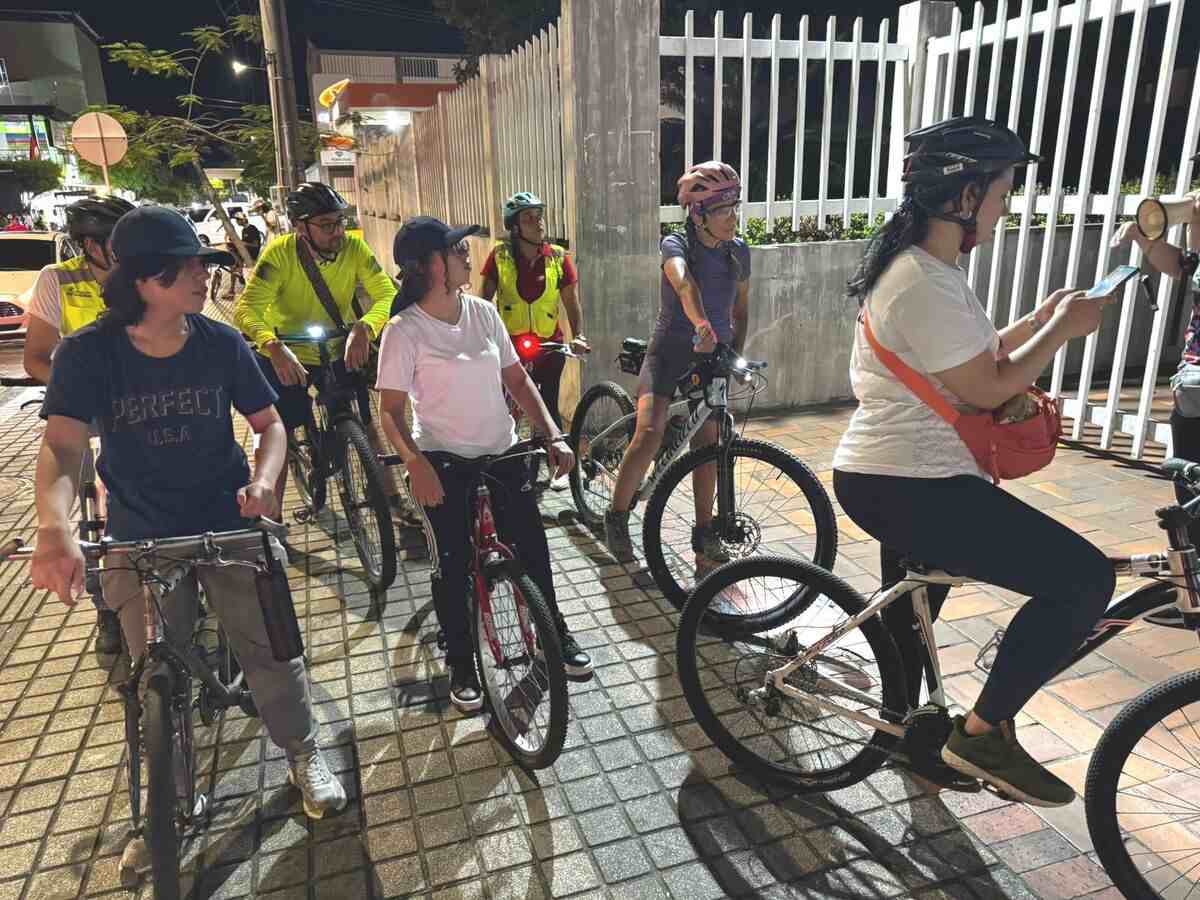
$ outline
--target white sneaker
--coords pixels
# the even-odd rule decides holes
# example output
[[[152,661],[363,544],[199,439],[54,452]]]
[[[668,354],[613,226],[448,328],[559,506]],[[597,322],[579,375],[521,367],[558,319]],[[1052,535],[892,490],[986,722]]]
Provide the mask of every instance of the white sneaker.
[[[563,475],[553,478],[550,483],[550,489],[554,491],[565,491],[570,488],[569,473],[564,473]]]
[[[321,819],[325,812],[331,810],[338,811],[345,807],[347,798],[344,788],[331,772],[319,748],[309,754],[297,757],[295,761],[289,763],[288,781],[302,793],[304,810],[308,818]]]

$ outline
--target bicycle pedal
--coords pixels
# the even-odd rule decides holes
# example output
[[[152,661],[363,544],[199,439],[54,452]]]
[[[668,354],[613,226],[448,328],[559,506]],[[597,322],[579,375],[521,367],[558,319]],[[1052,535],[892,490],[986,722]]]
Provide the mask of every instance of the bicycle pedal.
[[[293,512],[293,520],[300,524],[306,524],[312,522],[315,518],[315,514],[311,507],[306,507]]]

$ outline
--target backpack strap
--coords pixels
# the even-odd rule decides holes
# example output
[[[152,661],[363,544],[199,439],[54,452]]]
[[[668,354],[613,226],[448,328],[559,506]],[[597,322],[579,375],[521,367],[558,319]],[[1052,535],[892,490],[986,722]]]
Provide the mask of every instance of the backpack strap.
[[[336,327],[342,330],[346,329],[345,322],[328,286],[320,272],[316,262],[304,241],[297,235],[296,244],[297,254],[302,267],[323,307]]]
[[[879,359],[903,385],[927,405],[941,418],[954,427],[962,416],[932,384],[929,380],[901,360],[898,355],[882,346],[876,338],[870,326],[864,304],[858,319],[868,343]]]

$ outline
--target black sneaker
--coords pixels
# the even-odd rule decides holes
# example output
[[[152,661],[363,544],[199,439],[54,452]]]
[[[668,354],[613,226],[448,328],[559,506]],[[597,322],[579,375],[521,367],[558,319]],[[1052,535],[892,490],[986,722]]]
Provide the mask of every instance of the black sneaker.
[[[107,655],[115,655],[122,652],[122,640],[119,619],[115,612],[106,609],[98,610],[97,629],[97,635],[95,647],[96,652]]]
[[[580,680],[590,680],[593,675],[593,665],[590,655],[582,649],[567,627],[563,616],[558,615],[557,622],[564,668],[568,677]]]
[[[479,683],[473,660],[468,660],[463,662],[453,663],[448,662],[450,686],[450,699],[454,706],[464,713],[472,713],[477,711],[484,705]]]

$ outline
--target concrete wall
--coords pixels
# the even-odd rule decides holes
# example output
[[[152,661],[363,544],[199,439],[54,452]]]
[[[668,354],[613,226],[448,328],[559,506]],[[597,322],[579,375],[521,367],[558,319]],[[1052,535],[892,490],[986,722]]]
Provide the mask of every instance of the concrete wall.
[[[107,103],[98,47],[73,24],[56,22],[29,22],[7,21],[0,30],[0,56],[5,58],[16,104],[52,104],[70,113],[79,113],[89,104]]]
[[[767,390],[755,399],[756,408],[801,406],[851,398],[848,369],[856,306],[845,297],[845,285],[860,260],[866,241],[772,245],[752,248],[751,312],[746,356],[769,361]],[[651,298],[610,297],[601,287],[583,285],[592,303],[607,306],[594,316],[617,330],[603,339],[606,347],[625,336],[648,337],[658,306],[657,285]],[[1127,366],[1131,372],[1145,363],[1153,313],[1145,303],[1137,305]],[[1096,358],[1096,382],[1106,383],[1113,356],[1119,313],[1115,307],[1108,312],[1100,332]],[[636,379],[618,372],[614,351],[595,354],[583,371],[584,385],[608,378],[633,390]],[[1008,323],[1008,300],[1017,248],[1016,234],[1010,234],[1005,242],[1005,261],[999,287],[1000,302],[994,316],[999,328]],[[1094,283],[1101,227],[1087,226],[1082,247],[1079,283],[1086,287]],[[1020,314],[1030,311],[1034,304],[1044,229],[1031,231],[1030,272],[1026,279]],[[1061,226],[1056,238],[1051,286],[1063,285],[1070,245],[1070,228]],[[993,248],[989,245],[979,249],[981,302],[985,302]],[[1181,328],[1166,336],[1163,365],[1173,367],[1179,358]],[[1073,341],[1068,352],[1067,380],[1079,371],[1084,341]],[[1107,268],[1129,261],[1127,250],[1112,254]]]

